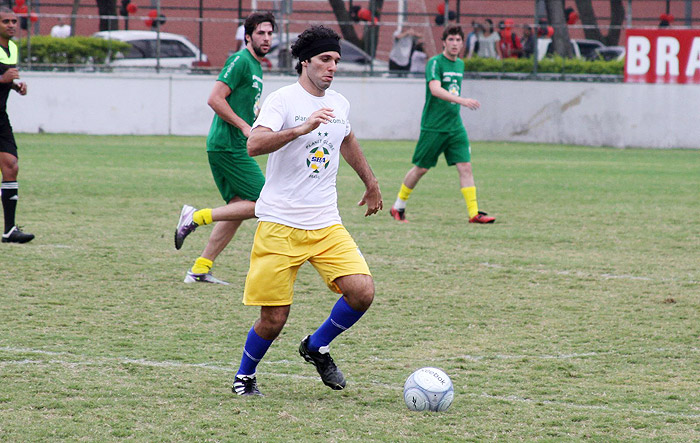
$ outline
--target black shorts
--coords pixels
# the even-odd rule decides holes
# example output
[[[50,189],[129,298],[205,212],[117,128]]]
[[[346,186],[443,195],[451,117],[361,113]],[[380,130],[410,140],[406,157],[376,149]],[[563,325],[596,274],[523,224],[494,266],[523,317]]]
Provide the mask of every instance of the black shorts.
[[[0,152],[4,152],[9,153],[16,157],[18,157],[17,147],[13,133],[12,128],[6,116],[0,116]]]

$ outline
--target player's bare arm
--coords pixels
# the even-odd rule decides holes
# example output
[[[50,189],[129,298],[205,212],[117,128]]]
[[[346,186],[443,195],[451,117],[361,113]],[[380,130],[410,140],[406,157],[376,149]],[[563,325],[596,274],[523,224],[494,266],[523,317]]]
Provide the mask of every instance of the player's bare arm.
[[[0,83],[10,83],[14,81],[15,80],[20,78],[18,69],[14,68],[10,68],[5,71],[0,78]]]
[[[365,216],[372,215],[383,209],[383,203],[378,182],[368,163],[360,146],[353,132],[350,132],[344,139],[341,145],[341,153],[348,164],[353,168],[365,185],[366,189],[364,194],[358,205],[360,206],[367,205]]]
[[[208,100],[208,104],[221,119],[230,124],[236,127],[242,131],[244,136],[249,137],[251,128],[243,119],[238,116],[228,103],[226,99],[231,93],[231,90],[228,85],[220,81],[216,81]]]
[[[475,110],[480,108],[480,104],[477,100],[453,95],[443,88],[439,80],[431,80],[428,85],[431,93],[436,98],[450,102],[459,104],[468,108],[468,109]]]
[[[327,123],[335,117],[331,108],[321,108],[310,115],[308,119],[301,125],[291,128],[278,131],[273,131],[269,128],[263,126],[259,126],[252,130],[248,139],[247,144],[248,154],[252,157],[271,153],[276,151],[293,140],[312,131],[321,125]]]

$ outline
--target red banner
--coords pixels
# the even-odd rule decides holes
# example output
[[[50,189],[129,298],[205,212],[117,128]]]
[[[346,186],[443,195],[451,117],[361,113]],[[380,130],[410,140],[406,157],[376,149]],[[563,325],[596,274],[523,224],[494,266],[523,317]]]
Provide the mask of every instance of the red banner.
[[[650,83],[684,83],[700,84],[700,30],[677,30],[665,29],[631,29],[626,31],[626,43],[625,82]]]

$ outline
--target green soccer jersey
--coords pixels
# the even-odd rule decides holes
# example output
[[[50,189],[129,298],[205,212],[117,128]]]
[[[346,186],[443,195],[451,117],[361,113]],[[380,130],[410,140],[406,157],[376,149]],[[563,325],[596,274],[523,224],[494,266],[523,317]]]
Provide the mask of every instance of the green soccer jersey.
[[[446,90],[451,94],[457,96],[461,95],[461,87],[464,70],[464,63],[459,57],[454,61],[450,60],[441,53],[431,58],[428,62],[426,68],[426,97],[421,120],[421,130],[448,132],[463,128],[463,124],[460,115],[460,105],[436,98],[431,93],[428,84],[433,80],[440,80],[442,88]]]
[[[260,99],[263,85],[261,65],[247,49],[243,47],[241,51],[235,53],[228,58],[217,80],[223,82],[231,89],[231,93],[227,98],[227,102],[237,115],[252,126],[260,107]],[[207,151],[232,151],[241,149],[245,150],[247,140],[240,129],[226,122],[215,114],[207,139]]]

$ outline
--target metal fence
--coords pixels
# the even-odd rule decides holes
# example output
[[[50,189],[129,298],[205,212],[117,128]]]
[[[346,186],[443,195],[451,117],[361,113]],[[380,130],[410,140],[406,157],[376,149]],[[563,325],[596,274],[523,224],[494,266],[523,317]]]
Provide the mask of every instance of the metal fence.
[[[410,29],[418,34],[428,57],[441,51],[440,35],[445,22],[462,24],[466,34],[470,31],[472,22],[484,23],[485,18],[491,18],[497,27],[499,21],[512,20],[517,34],[522,33],[522,26],[541,27],[535,1],[507,0],[495,1],[477,0],[422,1],[402,0],[384,0],[381,14],[365,2],[362,6],[351,1],[341,2],[347,13],[346,20],[340,20],[328,0],[308,0],[292,2],[288,0],[186,1],[149,0],[148,4],[129,8],[138,2],[121,0],[114,14],[100,15],[94,3],[87,4],[70,0],[48,2],[8,0],[6,4],[15,9],[25,25],[18,35],[26,39],[23,69],[102,71],[118,70],[125,71],[145,70],[198,73],[216,72],[235,48],[235,30],[241,23],[240,19],[253,10],[273,10],[278,20],[279,30],[278,43],[264,67],[270,72],[293,73],[284,42],[292,40],[296,34],[311,24],[321,24],[348,32],[348,54],[344,52],[341,75],[411,75],[403,70],[390,65],[389,56],[397,33]],[[59,20],[71,27],[73,36],[91,36],[100,29],[152,32],[152,36],[144,36],[132,51],[110,51],[104,59],[90,56],[78,63],[63,63],[47,60],[47,53],[38,51],[38,45],[46,43],[37,38],[48,35]],[[625,20],[619,25],[610,25],[610,11],[602,7],[596,27],[603,35],[618,29],[624,39],[624,30],[632,26],[656,27],[661,16],[655,17],[651,11],[675,12],[677,19],[672,25],[692,26],[699,21],[700,0],[626,0]],[[560,72],[542,72],[535,56],[530,72],[509,72],[506,60],[489,72],[468,72],[471,77],[566,79],[618,81],[620,75],[602,74],[582,74],[572,71],[562,59]],[[568,33],[576,40],[581,40],[593,25],[583,26],[580,22],[568,25]],[[167,33],[185,37],[190,45],[178,38],[181,46]],[[128,38],[115,32],[111,37],[118,41]],[[593,1],[598,5],[608,2]]]

